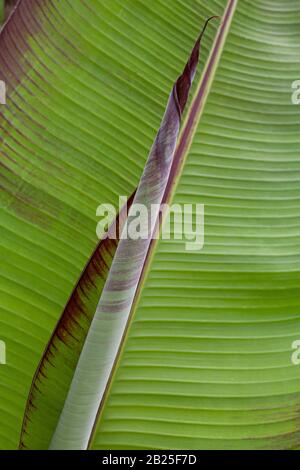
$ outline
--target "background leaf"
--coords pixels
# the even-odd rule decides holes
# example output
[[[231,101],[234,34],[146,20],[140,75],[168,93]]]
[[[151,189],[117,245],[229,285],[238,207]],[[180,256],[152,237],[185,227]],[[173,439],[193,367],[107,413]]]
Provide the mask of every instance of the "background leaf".
[[[1,171],[2,199],[1,232],[1,294],[0,333],[7,346],[7,365],[0,368],[0,448],[17,448],[27,398],[34,373],[55,326],[81,273],[97,243],[95,231],[97,221],[95,215],[97,206],[103,202],[117,204],[119,194],[130,195],[136,186],[164,110],[170,88],[183,65],[204,18],[223,11],[225,1],[216,0],[207,4],[192,0],[172,0],[172,4],[158,0],[150,3],[143,0],[95,0],[91,3],[87,0],[21,0],[16,11],[0,35],[0,79],[5,80],[8,88],[7,105],[0,108],[1,155],[3,164]],[[203,44],[203,65],[215,33],[212,26]]]

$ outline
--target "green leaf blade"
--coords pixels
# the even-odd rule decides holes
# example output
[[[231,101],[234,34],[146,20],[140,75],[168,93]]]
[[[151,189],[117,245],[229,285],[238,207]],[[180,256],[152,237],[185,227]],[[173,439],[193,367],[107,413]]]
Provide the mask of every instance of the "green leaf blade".
[[[174,7],[161,4],[156,12],[143,2],[136,8],[131,1],[113,1],[108,9],[106,1],[75,0],[71,2],[30,0],[22,0],[0,36],[0,78],[7,83],[7,106],[0,106],[1,159],[6,167],[1,167],[3,207],[1,218],[1,255],[5,261],[1,265],[2,301],[0,319],[1,338],[7,345],[8,364],[0,369],[0,410],[1,430],[0,447],[4,449],[17,448],[26,402],[34,374],[46,346],[76,283],[96,246],[96,208],[102,203],[118,204],[119,195],[130,195],[135,188],[161,117],[168,90],[176,77],[179,64],[183,64],[197,32],[197,25],[193,24],[194,10],[178,1]],[[157,64],[157,56],[163,66],[162,72]],[[206,41],[204,58],[209,49]],[[181,35],[187,23],[189,28]],[[156,84],[155,95],[152,82]]]
[[[184,241],[160,241],[151,265],[104,404],[93,443],[92,449],[238,449],[268,450],[291,449],[299,447],[300,432],[299,407],[299,370],[291,363],[292,343],[300,335],[299,298],[299,131],[299,107],[291,105],[291,83],[300,72],[299,58],[295,53],[299,39],[297,24],[300,8],[293,2],[273,2],[262,1],[255,3],[239,2],[213,86],[172,202],[205,204],[205,246],[203,252],[187,254]]]

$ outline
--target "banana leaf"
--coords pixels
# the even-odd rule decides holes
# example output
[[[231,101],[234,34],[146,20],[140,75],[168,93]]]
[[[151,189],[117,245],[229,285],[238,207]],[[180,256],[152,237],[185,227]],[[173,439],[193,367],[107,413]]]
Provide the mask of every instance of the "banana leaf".
[[[181,449],[292,449],[300,446],[300,370],[292,363],[293,343],[300,338],[299,291],[299,230],[300,108],[292,104],[292,84],[300,75],[300,63],[298,54],[300,9],[295,0],[223,1],[201,2],[122,0],[72,1],[22,0],[0,36],[0,77],[8,86],[7,106],[1,106],[2,204],[1,228],[3,253],[1,287],[0,339],[7,344],[7,364],[0,367],[0,448],[16,448],[25,411],[20,447],[48,448],[57,423],[68,431],[54,446],[66,448],[81,447],[71,433],[84,442],[77,424],[88,398],[77,389],[72,415],[58,417],[63,404],[56,398],[78,372],[75,347],[69,323],[55,355],[49,358],[48,371],[32,378],[55,329],[66,312],[71,292],[80,294],[79,311],[91,318],[107,277],[117,259],[117,252],[109,255],[107,268],[95,275],[88,286],[88,295],[74,287],[95,247],[96,207],[103,202],[116,204],[119,194],[131,195],[138,184],[150,148],[159,127],[170,89],[191,51],[201,23],[211,15],[223,15],[221,23],[211,24],[203,43],[202,60],[183,122],[167,193],[167,201],[178,204],[205,203],[205,245],[201,252],[187,252],[184,240],[160,240],[151,244],[130,312],[129,322],[91,429],[88,446],[93,449]],[[66,375],[64,365],[63,345],[69,347]],[[64,409],[71,404],[68,396]]]

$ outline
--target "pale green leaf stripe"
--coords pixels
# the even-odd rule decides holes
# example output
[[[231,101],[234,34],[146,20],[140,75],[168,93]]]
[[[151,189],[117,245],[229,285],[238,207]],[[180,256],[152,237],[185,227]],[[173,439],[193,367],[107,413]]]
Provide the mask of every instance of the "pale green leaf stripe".
[[[17,449],[26,400],[36,367],[57,321],[80,274],[96,245],[96,207],[103,202],[117,204],[119,194],[130,195],[136,186],[162,115],[169,90],[192,45],[202,21],[213,11],[220,11],[224,0],[214,0],[210,6],[200,5],[196,0],[182,1],[106,0],[39,0],[33,10],[28,8],[29,0],[22,0],[22,15],[15,17],[0,38],[1,57],[8,51],[5,61],[1,58],[0,75],[15,68],[20,74],[19,82],[13,90],[9,85],[7,106],[0,109],[1,158],[5,166],[1,170],[3,210],[1,216],[1,283],[0,338],[7,344],[7,366],[0,366],[0,449]],[[203,43],[202,66],[215,33],[213,24]],[[31,37],[27,32],[38,23],[42,28]],[[65,378],[58,371],[56,395],[60,393],[59,383]],[[47,424],[44,419],[40,427],[41,437]],[[26,44],[24,53],[20,58],[20,52]],[[18,28],[13,27],[18,17]],[[50,414],[54,403],[49,403]]]
[[[300,77],[299,42],[300,4],[294,0],[258,0],[253,3],[240,0],[210,95],[174,198],[175,203],[204,203],[206,208],[206,243],[202,253],[185,253],[184,241],[161,241],[155,254],[104,405],[92,449],[287,449],[300,448],[300,369],[291,363],[292,342],[300,337],[300,108],[291,104],[291,83]]]

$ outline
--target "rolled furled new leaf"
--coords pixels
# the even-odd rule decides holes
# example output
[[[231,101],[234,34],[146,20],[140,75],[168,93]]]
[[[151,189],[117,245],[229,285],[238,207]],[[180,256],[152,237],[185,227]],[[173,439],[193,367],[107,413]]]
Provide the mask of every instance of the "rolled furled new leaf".
[[[210,20],[217,17],[211,17],[206,22],[202,32],[196,42],[182,75],[178,79],[171,92],[164,117],[154,143],[151,150],[132,205],[128,215],[128,220],[123,232],[105,285],[79,360],[65,405],[51,443],[50,449],[86,449],[90,438],[100,404],[107,385],[125,330],[140,278],[159,214],[159,207],[162,201],[168,182],[180,128],[181,117],[186,105],[190,89],[195,75],[198,62],[202,37]],[[142,226],[148,228],[140,239],[130,239],[127,232],[137,216],[136,210],[142,206],[146,211],[147,215],[142,217]]]

